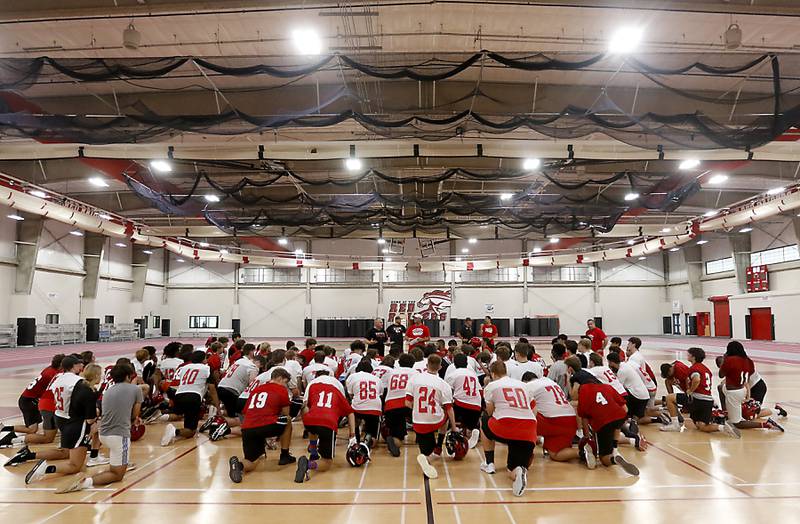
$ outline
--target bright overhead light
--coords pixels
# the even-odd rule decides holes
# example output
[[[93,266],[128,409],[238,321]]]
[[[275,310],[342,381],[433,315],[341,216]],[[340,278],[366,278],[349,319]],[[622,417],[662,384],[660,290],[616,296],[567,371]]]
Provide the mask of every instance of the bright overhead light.
[[[384,261],[387,262],[392,262],[392,258],[390,257],[384,257]]]
[[[73,230],[69,232],[69,234],[77,237],[81,237],[84,236],[83,232],[82,232],[78,230]]]
[[[304,251],[300,248],[298,248],[294,250],[295,255],[303,255],[304,253]]]
[[[282,237],[278,239],[278,244],[284,246],[288,244],[288,239],[284,237]]]
[[[385,254],[389,254],[390,252],[391,251],[387,248],[383,248],[381,252],[385,255]]]
[[[292,38],[295,47],[299,54],[304,55],[319,55],[322,53],[323,45],[322,40],[317,31],[311,28],[303,28],[292,31]]]
[[[542,248],[540,247],[534,247],[533,249],[533,253],[540,253],[542,252]]]
[[[153,251],[149,250],[142,250],[143,255],[144,254],[151,255],[153,254]]]
[[[348,158],[345,162],[346,168],[350,171],[357,171],[362,169],[362,161],[357,158]]]
[[[695,243],[698,245],[703,245],[709,242],[708,241],[708,240],[699,240]]]
[[[697,159],[691,158],[693,159],[686,159],[682,161],[679,165],[679,170],[690,170],[695,168],[700,165],[700,161]]]
[[[462,261],[462,257],[457,257],[459,256],[455,257],[455,261],[457,262],[461,262]]]
[[[96,187],[109,187],[109,185],[106,181],[101,178],[97,177],[93,177],[88,180],[90,184],[94,185]]]
[[[641,261],[643,260],[646,260],[646,257],[645,256],[641,256],[637,259]]]
[[[118,242],[114,244],[114,245],[121,248],[126,248],[128,247],[127,244],[119,242]]]
[[[467,248],[462,248],[461,251],[462,255],[463,254],[469,253],[469,249]]]
[[[500,194],[500,199],[506,201],[504,200],[509,200],[514,196],[510,193],[504,193]]]
[[[181,258],[178,258],[177,257],[176,262],[183,263],[184,261],[185,260]]]
[[[608,44],[608,51],[612,54],[626,54],[633,53],[638,48],[643,36],[643,32],[641,28],[625,27],[617,30],[612,36]]]
[[[164,160],[152,160],[150,163],[150,167],[154,170],[163,173],[172,172],[172,167],[170,163]]]
[[[555,244],[559,242],[560,240],[560,239],[556,237],[553,237],[549,239],[549,241],[551,244]]]
[[[21,216],[16,214],[10,214],[6,216],[13,220],[20,221],[24,221],[24,217]]]
[[[669,251],[674,252],[676,252],[680,250],[680,248],[676,247],[674,247],[669,250]]]
[[[109,215],[104,213],[98,213],[98,217],[104,220],[110,220],[113,218]]]
[[[381,237],[377,239],[377,243],[380,245],[382,245],[386,243],[386,240],[383,238]]]
[[[635,244],[635,240],[631,239],[627,241],[627,245],[633,245]]]
[[[477,239],[475,238],[469,238],[468,241],[469,244],[475,244],[477,243]]]
[[[630,192],[625,195],[624,198],[625,201],[630,201],[635,200],[639,198],[639,193],[634,192]]]
[[[29,193],[33,196],[40,198],[48,198],[48,195],[44,192],[40,190],[33,190]]]
[[[721,174],[716,174],[709,178],[708,182],[711,184],[720,184],[726,181],[727,181],[728,177],[727,175]]]
[[[671,231],[671,229],[667,227],[661,229],[661,233],[667,233]]]
[[[204,199],[209,202],[215,203],[220,201],[220,198],[216,195],[210,194],[206,194],[208,195],[204,195]]]
[[[745,227],[741,229],[740,228],[739,233],[747,233],[752,231],[754,229],[750,227]]]
[[[541,163],[540,159],[536,158],[526,158],[523,163],[523,170],[530,171],[538,169],[540,167]]]
[[[201,242],[198,244],[201,248],[205,248],[209,247],[209,243],[205,242]]]
[[[786,187],[781,186],[781,187],[772,188],[765,193],[768,195],[776,195],[785,191]]]
[[[718,210],[709,210],[702,215],[705,217],[712,217],[718,214]]]
[[[221,255],[225,255],[229,254],[229,251],[225,249],[220,249],[219,252]]]

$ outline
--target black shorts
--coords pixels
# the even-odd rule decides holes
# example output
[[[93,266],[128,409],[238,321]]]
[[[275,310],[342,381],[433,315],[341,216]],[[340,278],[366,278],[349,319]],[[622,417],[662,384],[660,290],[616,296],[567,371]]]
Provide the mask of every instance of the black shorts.
[[[686,394],[684,393],[679,392],[675,394],[676,398],[676,402],[678,406],[686,406],[688,403],[688,398]]]
[[[28,427],[42,422],[42,418],[38,406],[38,399],[21,396],[18,401],[19,408],[23,415],[24,425]]]
[[[56,425],[61,433],[60,444],[60,448],[65,449],[75,449],[81,447],[91,448],[91,438],[89,425],[83,420],[72,421],[56,416]]]
[[[407,434],[406,424],[411,415],[411,409],[406,407],[389,410],[384,413],[384,421],[389,431],[390,436],[403,441]]]
[[[189,430],[196,431],[199,424],[200,415],[202,406],[202,398],[196,393],[187,392],[176,395],[174,400],[173,413],[184,416],[184,428]]]
[[[238,415],[239,419],[243,421],[244,417],[244,410],[249,398],[241,398],[241,397],[237,399],[237,404],[236,411]]]
[[[481,409],[470,409],[453,403],[453,409],[456,422],[461,424],[462,428],[471,430],[480,428]]]
[[[764,380],[762,379],[753,386],[750,391],[750,397],[762,404],[767,393],[767,386]]]
[[[252,428],[242,429],[242,443],[244,458],[252,463],[257,460],[266,453],[266,439],[282,436],[287,424],[278,424],[274,424]]]
[[[42,410],[40,411],[43,420],[42,424],[45,431],[56,431],[57,429],[55,417],[55,413],[52,411]]]
[[[649,402],[649,398],[647,399],[639,399],[635,397],[629,392],[626,398],[626,402],[628,410],[628,415],[632,417],[640,418],[645,416],[648,402]]]
[[[694,398],[689,405],[689,411],[690,417],[694,422],[698,422],[708,424],[712,422],[713,400],[706,400]]]
[[[224,406],[227,416],[232,418],[237,416],[238,412],[238,400],[239,394],[233,390],[223,387],[217,388],[217,392],[220,403]]]
[[[377,438],[379,433],[380,419],[380,415],[364,414],[355,413],[356,425],[356,438],[361,440],[361,436],[359,433],[360,422],[363,421],[364,425],[364,432],[373,438]]]
[[[334,455],[334,443],[336,435],[334,431],[328,428],[319,426],[304,426],[309,433],[318,436],[317,451],[321,458],[326,459],[332,459]]]
[[[625,421],[625,417],[616,421],[610,422],[595,432],[599,456],[604,456],[611,455],[616,445],[616,441],[615,437],[616,431],[620,429]]]
[[[430,456],[434,451],[437,446],[441,447],[444,437],[444,430],[445,426],[442,426],[442,428],[428,433],[416,433],[416,442],[422,455],[426,456]]]
[[[518,466],[525,468],[529,468],[535,447],[535,443],[528,441],[514,440],[510,440],[499,437],[492,432],[489,426],[489,415],[483,415],[481,427],[485,437],[496,442],[505,443],[508,448],[507,464],[506,466],[509,471],[513,471]]]

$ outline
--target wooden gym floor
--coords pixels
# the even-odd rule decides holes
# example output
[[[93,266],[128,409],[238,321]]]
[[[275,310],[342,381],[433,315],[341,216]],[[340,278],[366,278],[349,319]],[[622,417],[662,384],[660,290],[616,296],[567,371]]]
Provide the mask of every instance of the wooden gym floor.
[[[791,415],[782,421],[787,433],[748,430],[739,441],[718,434],[706,435],[690,429],[679,434],[658,432],[656,425],[642,428],[652,445],[646,453],[624,446],[621,453],[641,468],[641,477],[632,478],[615,468],[590,471],[575,463],[560,464],[544,459],[537,448],[526,494],[520,498],[513,497],[505,475],[487,476],[478,470],[482,455],[473,449],[464,461],[435,460],[440,478],[425,482],[415,460],[417,452],[411,436],[399,459],[391,457],[382,442],[373,453],[373,460],[364,469],[349,468],[341,455],[347,442],[339,440],[337,466],[302,485],[293,484],[294,466],[277,467],[277,452],[269,452],[267,463],[237,486],[228,479],[228,457],[241,452],[239,439],[209,442],[205,434],[165,449],[159,446],[162,425],[149,425],[144,439],[132,446],[132,460],[139,466],[118,485],[59,496],[51,491],[64,480],[51,479],[26,487],[23,480],[32,463],[13,468],[0,468],[0,515],[4,522],[112,522],[122,524],[155,517],[160,522],[212,522],[233,519],[237,522],[264,522],[282,514],[281,520],[314,522],[461,523],[586,522],[676,522],[694,517],[724,519],[727,524],[773,520],[797,522],[796,510],[800,495],[800,422],[792,416],[800,411],[800,345],[756,342],[747,345],[769,387],[767,403],[782,402]],[[30,350],[0,350],[0,415],[8,423],[15,421],[18,394],[59,347]],[[661,362],[684,356],[686,347],[700,345],[713,355],[722,352],[726,340],[646,337],[643,348],[654,370]],[[101,364],[110,363],[115,355],[131,353],[138,343],[93,345]],[[298,456],[304,451],[300,424],[296,422],[292,453]],[[504,465],[505,453],[503,446],[498,446],[496,464]],[[0,460],[13,454],[13,449],[3,449]]]

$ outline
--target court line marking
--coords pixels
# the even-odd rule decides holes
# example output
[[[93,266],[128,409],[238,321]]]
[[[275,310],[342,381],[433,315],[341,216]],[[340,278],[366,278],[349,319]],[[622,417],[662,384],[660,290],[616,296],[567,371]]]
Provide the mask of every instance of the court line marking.
[[[434,520],[432,500],[431,492],[430,487],[430,481],[428,477],[423,473],[423,482],[425,490],[425,499],[427,522],[429,524],[434,524]]]
[[[408,460],[407,462],[408,455],[407,448],[403,447],[403,483],[402,502],[405,504],[407,500],[407,492],[405,491],[407,487],[407,469]],[[405,505],[401,507],[401,524],[406,524],[406,509]]]
[[[713,474],[688,461],[683,459],[676,455],[660,447],[651,441],[650,444],[653,448],[694,469],[717,481],[722,483],[749,497],[753,497],[753,495],[731,483],[719,478]]]
[[[364,466],[358,486],[358,488],[355,492],[353,499],[349,517],[348,516],[347,522],[353,522],[353,513],[355,510],[355,506],[358,502],[359,497],[364,484],[367,472],[369,467],[370,461],[368,461]]]
[[[252,488],[230,488],[214,487],[212,491],[229,492],[235,493],[240,492],[247,493],[251,492],[262,493],[353,493],[357,492],[372,493],[380,493],[419,492],[420,488],[410,488],[406,489],[396,488],[373,488],[351,489],[342,488],[320,489],[302,489]],[[165,488],[151,487],[149,488],[132,488],[127,491],[132,492],[207,492],[210,488]],[[5,491],[33,491],[52,492],[58,488],[0,487],[0,492]],[[103,492],[113,492],[117,489],[111,488],[91,488],[84,491]]]
[[[250,501],[130,501],[80,501],[62,502],[49,500],[41,501],[0,501],[0,504],[17,505],[61,505],[65,504],[76,505],[142,505],[165,506],[300,506],[374,506],[388,506],[417,505],[417,502],[360,502],[356,503],[348,502],[292,502],[278,501],[272,502]]]
[[[672,444],[668,443],[667,446],[699,462],[704,464],[710,468],[714,468],[713,464],[700,458],[693,454],[679,448]],[[735,475],[731,474],[727,472],[721,472],[726,476],[737,481],[739,483],[744,483],[748,481]]]
[[[448,460],[442,460],[446,476],[448,487],[449,488],[453,487],[447,464]],[[454,505],[453,508],[456,524],[461,524],[461,521],[459,509],[457,505]],[[455,495],[451,490],[450,495],[451,501],[455,502]],[[438,489],[435,491],[439,491]]]
[[[495,489],[494,490],[499,500],[498,502],[491,502],[494,504],[502,504],[505,512],[509,519],[512,524],[517,524],[507,505],[505,504],[505,500],[503,496],[501,491],[500,491],[494,478],[495,474],[487,474],[491,483]],[[481,458],[482,462],[485,462],[485,455],[479,449],[478,453]]]
[[[612,490],[616,490],[627,489],[631,487],[630,485],[619,485],[617,486],[576,486],[554,487],[527,487],[526,492],[530,491],[539,492],[572,491]],[[451,492],[468,492],[491,491],[512,491],[512,488],[503,488],[497,487],[493,488],[483,487],[470,487],[466,488],[439,488],[434,491]],[[673,484],[671,485],[649,485],[645,487],[648,489],[666,489],[685,488],[708,487],[715,487],[715,484]]]
[[[41,520],[37,521],[37,524],[42,524],[49,521],[54,518],[67,511],[73,508],[76,504],[70,504],[49,516]],[[90,493],[82,498],[80,502],[86,501],[94,495],[94,493]]]
[[[610,499],[584,500],[586,499],[566,500],[542,500],[528,501],[524,500],[512,501],[460,501],[455,503],[447,501],[437,502],[437,504],[444,505],[458,504],[461,505],[495,505],[499,504],[512,505],[562,504],[592,504],[642,502],[658,502],[685,501],[689,502],[698,501],[723,500],[741,501],[762,500],[795,500],[800,499],[800,496],[755,496],[750,495],[739,497],[701,497],[683,498],[679,497],[669,498]]]

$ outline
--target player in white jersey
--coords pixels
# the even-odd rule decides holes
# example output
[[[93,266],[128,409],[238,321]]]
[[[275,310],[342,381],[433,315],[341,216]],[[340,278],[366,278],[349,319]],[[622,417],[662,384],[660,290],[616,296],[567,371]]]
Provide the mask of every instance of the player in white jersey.
[[[209,382],[211,375],[210,367],[205,364],[206,358],[206,351],[198,350],[192,353],[190,363],[183,366],[178,370],[176,377],[179,382],[174,400],[173,414],[168,415],[170,421],[177,420],[181,414],[185,420],[183,429],[178,429],[171,423],[166,425],[161,441],[161,446],[167,446],[171,444],[178,438],[190,438],[194,436],[198,428],[202,407],[203,400],[207,392],[212,405],[219,411],[219,403],[215,386]]]
[[[551,460],[562,462],[580,457],[579,449],[572,447],[572,443],[577,433],[578,425],[575,410],[561,387],[550,378],[537,376],[531,372],[526,372],[522,380],[526,384],[529,395],[536,403],[537,433],[543,440],[543,447],[548,453]]]
[[[479,382],[477,374],[472,370],[468,368],[467,356],[459,352],[454,355],[453,364],[448,369],[454,368],[452,372],[446,375],[445,381],[453,390],[454,405],[453,409],[456,422],[461,425],[462,431],[469,440],[469,447],[474,448],[480,436],[480,418],[482,407],[482,388]]]
[[[616,374],[608,367],[603,364],[602,356],[598,353],[591,352],[588,357],[589,363],[588,371],[602,383],[610,385],[622,396],[624,397],[628,394],[625,388],[619,380]],[[578,397],[573,394],[574,399]]]
[[[607,355],[608,366],[616,375],[628,393],[624,398],[626,402],[628,419],[620,430],[640,450],[645,450],[648,444],[644,436],[640,434],[638,426],[642,424],[650,424],[653,416],[658,416],[658,410],[651,411],[647,406],[650,399],[649,393],[640,375],[636,365],[626,361],[621,363],[619,354],[611,352]]]
[[[457,428],[452,406],[453,400],[451,387],[442,379],[438,375],[441,364],[441,358],[436,354],[431,354],[428,358],[427,368],[424,372],[413,374],[408,383],[406,390],[406,406],[412,409],[412,421],[420,453],[417,457],[417,461],[426,477],[434,479],[438,477],[438,472],[429,462],[428,457],[436,451],[440,455],[444,435],[441,431],[437,440],[436,433],[449,421],[451,430],[456,432]]]
[[[164,348],[162,357],[157,364],[155,375],[155,382],[160,392],[165,393],[172,387],[177,369],[185,362],[177,356],[181,346],[179,342],[170,342]]]
[[[658,410],[654,408],[661,402],[656,400],[657,383],[654,374],[640,349],[642,342],[638,337],[632,337],[628,339],[628,344],[626,349],[627,361],[637,368],[639,375],[648,391],[649,399],[647,406],[649,412],[654,416],[658,414]]]
[[[339,368],[340,362],[336,354],[336,350],[331,346],[324,346],[324,352],[325,356],[324,363],[328,367],[330,372],[330,376],[335,377],[337,376],[337,372]]]
[[[303,367],[297,360],[297,353],[293,350],[289,350],[285,352],[285,361],[282,366],[288,371],[293,380],[292,381],[298,389],[300,387],[302,375]]]
[[[344,364],[344,371],[343,375],[345,378],[355,371],[356,367],[363,357],[363,354],[366,348],[365,343],[361,340],[355,340],[350,345],[350,353],[346,356]]]
[[[413,369],[414,359],[409,353],[402,353],[398,358],[398,365],[389,373],[384,404],[384,419],[389,435],[386,439],[387,446],[393,457],[400,457],[399,444],[403,442],[407,434],[406,422],[411,416],[411,410],[405,405],[406,389],[411,377],[416,373]]]
[[[378,366],[373,368],[373,374],[381,380],[384,393],[388,389],[389,375],[393,371],[396,362],[393,356],[388,355],[383,358]]]
[[[383,385],[380,378],[372,374],[371,360],[362,359],[357,366],[355,371],[346,379],[346,389],[355,415],[356,427],[356,437],[358,441],[364,441],[370,449],[374,442],[374,438],[378,436],[382,406]]]
[[[515,496],[522,496],[527,484],[527,471],[532,462],[534,449],[537,438],[537,425],[534,413],[535,401],[530,397],[525,384],[506,375],[506,365],[499,360],[490,365],[491,382],[485,386],[484,393],[486,412],[482,425],[482,439],[486,461],[480,465],[482,471],[491,474],[495,473],[494,458],[495,442],[505,443],[508,447],[507,473],[512,482],[512,491]]]
[[[522,380],[523,375],[527,372],[532,372],[538,377],[544,377],[544,367],[540,363],[529,360],[528,356],[533,353],[529,344],[523,342],[515,345],[515,350],[516,365],[511,367],[507,366],[508,377],[518,380]]]
[[[321,350],[317,350],[311,363],[302,370],[302,389],[305,390],[310,382],[317,376],[317,372],[323,370],[329,371],[330,376],[335,376],[335,373],[330,373],[330,367],[325,364],[325,353]]]

